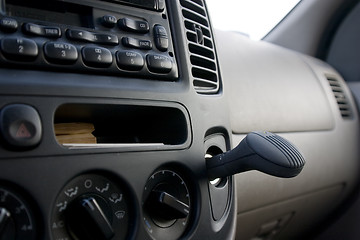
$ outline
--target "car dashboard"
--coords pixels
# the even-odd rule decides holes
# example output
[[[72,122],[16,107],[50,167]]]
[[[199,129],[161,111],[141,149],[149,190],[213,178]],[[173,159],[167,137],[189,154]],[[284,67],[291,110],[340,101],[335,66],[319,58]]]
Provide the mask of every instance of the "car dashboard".
[[[308,55],[263,41],[253,41],[241,34],[213,29],[204,0],[109,0],[47,1],[3,0],[1,4],[0,37],[0,239],[32,240],[135,239],[171,240],[178,239],[299,239],[311,232],[350,197],[356,189],[359,169],[359,122],[355,100],[342,76],[326,62]],[[209,179],[207,163],[212,157],[233,150],[251,131],[271,131],[294,143],[307,161],[301,173],[296,178],[279,178],[255,171],[248,171],[216,179]]]

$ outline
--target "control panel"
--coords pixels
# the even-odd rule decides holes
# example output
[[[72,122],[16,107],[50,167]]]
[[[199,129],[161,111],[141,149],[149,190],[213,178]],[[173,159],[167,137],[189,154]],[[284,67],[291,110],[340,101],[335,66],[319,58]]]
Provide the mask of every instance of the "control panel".
[[[53,210],[51,223],[50,223],[54,239],[95,239],[126,239],[131,218],[130,208],[128,202],[130,197],[128,193],[114,181],[108,178],[98,174],[84,174],[73,179],[62,189],[57,199]]]
[[[28,68],[45,68],[54,70],[74,72],[92,72],[100,74],[115,75],[175,81],[178,77],[178,70],[165,6],[162,2],[160,11],[154,11],[128,7],[114,3],[101,3],[101,5],[96,1],[79,2],[75,4],[65,1],[32,1],[6,0],[0,16],[0,61],[7,66],[12,66]]]
[[[213,42],[203,0],[33,0],[2,0],[0,4],[0,216],[0,240],[118,240],[138,239],[145,240],[207,239],[211,236],[218,239],[233,239],[234,222],[236,217],[234,191],[231,177],[224,178],[215,183],[209,183],[204,155],[206,149],[219,147],[221,151],[208,151],[207,154],[220,154],[230,147],[228,121],[218,115],[226,116],[225,99],[219,95],[201,96],[191,86],[202,76],[207,78],[205,87],[210,86],[217,69]],[[199,41],[189,43],[186,39],[193,39],[195,30],[200,26]],[[205,69],[210,65],[210,73]]]

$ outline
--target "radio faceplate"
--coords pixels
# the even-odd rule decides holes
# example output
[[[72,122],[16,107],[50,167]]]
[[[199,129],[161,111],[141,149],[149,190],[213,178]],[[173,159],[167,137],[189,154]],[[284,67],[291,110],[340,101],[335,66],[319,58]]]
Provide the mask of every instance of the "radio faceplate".
[[[146,10],[121,4],[95,1],[79,1],[75,4],[64,1],[46,1],[7,0],[2,8],[2,13],[0,21],[0,62],[7,67],[12,66],[23,68],[39,68],[72,72],[90,72],[105,75],[117,75],[131,77],[175,81],[178,77],[178,70],[165,4],[163,9],[158,11]],[[155,7],[159,5],[156,0]]]

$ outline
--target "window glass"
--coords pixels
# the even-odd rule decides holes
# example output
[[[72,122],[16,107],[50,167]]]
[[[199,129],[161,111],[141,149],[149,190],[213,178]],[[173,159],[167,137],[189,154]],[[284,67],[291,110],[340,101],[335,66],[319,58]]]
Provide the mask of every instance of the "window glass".
[[[217,29],[240,32],[247,35],[254,40],[258,40],[262,38],[282,20],[296,5],[301,0],[206,0],[206,1],[213,27]]]

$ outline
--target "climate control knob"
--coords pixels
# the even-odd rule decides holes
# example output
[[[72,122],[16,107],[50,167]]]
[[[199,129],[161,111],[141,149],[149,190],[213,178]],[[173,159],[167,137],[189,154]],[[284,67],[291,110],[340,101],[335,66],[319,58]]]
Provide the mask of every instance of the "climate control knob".
[[[189,221],[191,210],[190,194],[187,186],[184,180],[176,173],[170,170],[161,170],[154,173],[148,180],[145,187],[143,199],[144,223],[145,227],[150,235],[155,239],[160,240],[165,240],[179,239],[185,232]]]
[[[111,209],[110,207],[103,198],[94,194],[89,195],[85,195],[80,197],[71,204],[66,212],[66,219],[69,229],[76,239],[82,239],[107,240],[111,239],[114,235],[114,230],[112,226],[112,222]]]
[[[8,210],[4,208],[0,208],[0,239],[8,237],[8,238],[15,237],[15,231],[14,224],[9,222],[12,222],[11,215],[11,214]]]
[[[156,188],[152,190],[147,201],[147,204],[152,216],[157,216],[160,218],[168,220],[173,220],[185,218],[189,215],[189,205],[164,190],[160,190]]]
[[[34,217],[32,212],[27,201],[25,201],[24,197],[11,189],[5,188],[0,187],[0,240],[35,240],[37,236],[36,235],[36,230]]]
[[[132,219],[129,212],[128,202],[129,192],[120,187],[115,181],[97,174],[86,174],[77,177],[70,181],[61,191],[54,206],[51,225],[54,239],[95,240],[126,239],[129,234],[128,227]]]

